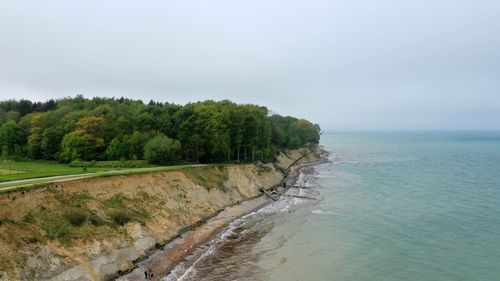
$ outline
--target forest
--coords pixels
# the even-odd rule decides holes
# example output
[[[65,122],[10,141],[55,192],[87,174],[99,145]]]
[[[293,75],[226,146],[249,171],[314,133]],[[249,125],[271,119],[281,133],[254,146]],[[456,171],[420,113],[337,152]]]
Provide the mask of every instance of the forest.
[[[78,96],[40,102],[33,102],[25,99],[0,101],[0,160],[55,160],[65,163],[80,161],[111,161],[144,160],[150,163],[161,164],[184,162],[194,163],[268,161],[279,151],[318,143],[320,138],[320,126],[307,120],[273,114],[265,107],[251,104],[237,104],[228,100],[218,101],[204,101],[181,105],[151,101],[146,104],[141,100],[123,98],[107,98],[95,97],[90,99],[79,95]]]

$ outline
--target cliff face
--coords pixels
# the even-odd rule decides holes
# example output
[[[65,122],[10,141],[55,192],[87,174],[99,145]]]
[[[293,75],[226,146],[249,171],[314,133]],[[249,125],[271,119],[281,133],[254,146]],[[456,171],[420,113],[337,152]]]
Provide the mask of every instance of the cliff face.
[[[270,188],[280,184],[283,178],[282,170],[287,168],[291,163],[310,151],[304,149],[288,152],[279,156],[276,164],[208,166],[130,175],[94,178],[51,184],[25,192],[14,192],[0,196],[0,280],[107,280],[119,272],[131,269],[134,261],[147,255],[149,251],[175,237],[185,229],[194,226],[228,206],[259,195],[259,188]],[[300,162],[310,162],[318,159],[317,153],[311,153]]]

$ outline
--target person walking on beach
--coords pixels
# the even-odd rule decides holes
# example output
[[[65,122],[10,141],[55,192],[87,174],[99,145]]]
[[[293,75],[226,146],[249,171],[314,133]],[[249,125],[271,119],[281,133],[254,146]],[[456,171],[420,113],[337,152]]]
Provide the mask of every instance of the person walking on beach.
[[[153,274],[151,268],[149,268],[149,273],[148,271],[149,275],[149,279],[152,279],[153,278]]]
[[[149,279],[148,278],[148,272],[146,269],[144,272],[145,280]]]

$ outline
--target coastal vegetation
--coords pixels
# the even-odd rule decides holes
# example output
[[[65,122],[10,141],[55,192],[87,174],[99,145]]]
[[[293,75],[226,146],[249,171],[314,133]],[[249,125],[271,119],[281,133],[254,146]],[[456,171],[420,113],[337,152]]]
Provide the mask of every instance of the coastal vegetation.
[[[62,175],[84,173],[83,167],[77,167],[52,161],[36,160],[32,161],[0,161],[0,182],[19,180],[30,178],[37,178],[51,176],[57,176]],[[87,172],[98,172],[105,171],[106,168],[102,167],[96,167],[92,166],[87,168]]]
[[[226,207],[259,195],[262,188],[269,188],[280,185],[283,179],[282,171],[298,158],[302,164],[319,160],[313,147],[278,153],[274,163],[260,163],[240,165],[229,163],[218,163],[203,165],[177,165],[130,169],[124,169],[125,174],[111,173],[99,176],[84,177],[78,180],[60,181],[40,184],[35,188],[23,188],[0,194],[0,248],[4,249],[4,254],[0,256],[0,275],[7,276],[7,280],[78,280],[79,276],[85,276],[91,280],[107,280],[134,267],[134,261],[147,256],[151,249],[164,244],[185,231],[199,224],[209,217],[213,216]],[[35,163],[41,166],[80,169],[84,166],[90,169],[102,169],[101,165],[117,165],[122,161],[72,161],[71,165],[32,160],[27,162],[0,162],[6,164],[18,165]],[[125,160],[129,165],[144,164],[145,160]],[[82,267],[83,261],[91,261],[90,267]]]
[[[90,169],[102,169],[103,165],[99,165],[91,161],[107,161],[115,167],[121,163],[125,165],[147,165],[147,163],[130,161],[144,160],[149,163],[160,164],[185,162],[198,163],[256,161],[254,160],[271,160],[277,152],[284,149],[292,149],[319,142],[320,127],[304,119],[270,113],[266,107],[249,104],[237,104],[227,100],[221,101],[205,101],[179,105],[152,101],[146,104],[142,101],[122,98],[97,98],[88,99],[81,96],[40,102],[34,102],[27,100],[6,100],[0,102],[0,159],[5,160],[47,160],[73,164],[69,166]]]

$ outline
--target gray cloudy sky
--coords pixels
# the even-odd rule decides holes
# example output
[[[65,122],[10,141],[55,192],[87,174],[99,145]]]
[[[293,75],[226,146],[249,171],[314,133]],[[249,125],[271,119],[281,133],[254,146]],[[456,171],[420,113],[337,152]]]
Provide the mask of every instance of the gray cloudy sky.
[[[230,99],[237,102],[262,104],[279,113],[307,118],[322,125],[323,129],[500,129],[500,0],[420,0],[356,0],[330,1],[310,0],[294,1],[290,0],[132,1],[42,1],[0,0],[0,98],[27,98],[38,100],[74,95],[142,98],[179,103],[208,99]]]

